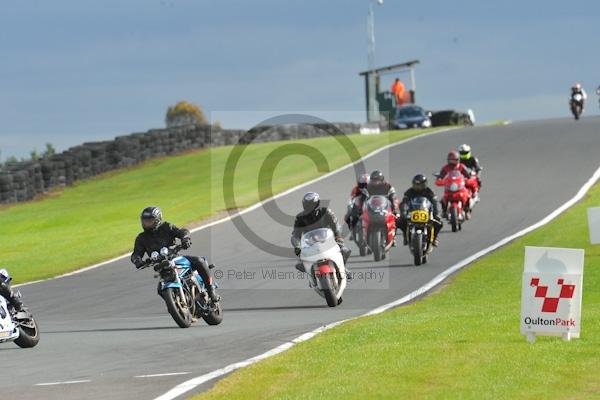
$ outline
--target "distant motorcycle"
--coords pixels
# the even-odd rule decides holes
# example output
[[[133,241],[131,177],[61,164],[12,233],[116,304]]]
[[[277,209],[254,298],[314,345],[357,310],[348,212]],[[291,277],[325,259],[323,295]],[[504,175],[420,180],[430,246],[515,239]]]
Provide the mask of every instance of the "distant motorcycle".
[[[196,318],[202,318],[209,325],[217,325],[221,323],[223,317],[220,302],[213,303],[206,289],[206,284],[194,269],[188,259],[177,254],[183,248],[180,246],[162,247],[159,252],[153,252],[145,267],[151,267],[158,273],[154,276],[160,279],[158,289],[166,304],[167,310],[179,327],[188,328]]]
[[[324,297],[329,307],[335,307],[342,303],[342,296],[347,284],[344,260],[339,246],[335,240],[334,235],[332,230],[327,228],[319,228],[303,234],[300,240],[300,249],[301,247],[300,259],[310,279],[309,284],[321,297]]]
[[[432,223],[433,219],[433,207],[430,201],[424,197],[416,197],[410,201],[406,217],[408,222],[407,227],[409,241],[408,246],[414,258],[414,264],[418,266],[427,263],[428,255],[433,249],[434,228]]]
[[[40,338],[40,334],[38,326],[31,312],[26,307],[20,311],[16,311],[13,307],[9,306],[7,301],[4,297],[0,296],[0,343],[12,341],[18,346],[22,348],[31,348],[37,345]],[[2,274],[10,278],[10,276],[6,270],[1,270]],[[21,296],[20,292],[17,292],[17,296]]]
[[[364,240],[363,245],[367,246],[369,250],[373,252],[375,262],[385,259],[386,254],[393,245],[396,229],[395,217],[392,211],[392,205],[386,196],[380,195],[373,195],[368,198],[363,207],[363,211],[361,220]]]
[[[577,93],[573,94],[570,101],[570,105],[571,111],[575,119],[576,120],[580,119],[580,117],[583,111],[583,100],[584,102],[583,95],[580,93]]]
[[[464,212],[465,205],[468,205],[468,209],[472,210],[474,206],[478,201],[477,195],[473,193],[467,187],[467,180],[460,171],[451,171],[442,180],[438,174],[433,174],[437,178],[435,186],[443,186],[445,189],[442,201],[447,204],[447,211],[446,216],[452,228],[452,233],[462,229],[462,225],[464,221],[470,218],[470,213]],[[468,179],[469,186],[477,188],[477,178],[475,176]]]

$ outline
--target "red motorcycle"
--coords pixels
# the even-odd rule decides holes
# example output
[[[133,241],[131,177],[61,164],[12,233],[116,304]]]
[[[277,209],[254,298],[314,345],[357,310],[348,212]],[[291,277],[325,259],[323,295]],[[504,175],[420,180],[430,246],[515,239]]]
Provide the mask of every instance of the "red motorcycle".
[[[373,195],[368,198],[363,207],[363,211],[361,221],[364,239],[361,245],[373,252],[375,262],[385,259],[386,254],[393,245],[396,229],[395,217],[392,210],[392,205],[387,197],[382,195]],[[361,254],[363,254],[363,249],[361,246]]]
[[[477,193],[478,185],[476,176],[466,179],[460,171],[451,171],[443,178],[436,174],[436,186],[442,186],[446,189],[441,202],[447,204],[447,218],[451,225],[453,233],[462,229],[462,223],[466,220],[470,218],[470,211],[478,199],[473,195]],[[465,204],[469,211],[465,213]]]

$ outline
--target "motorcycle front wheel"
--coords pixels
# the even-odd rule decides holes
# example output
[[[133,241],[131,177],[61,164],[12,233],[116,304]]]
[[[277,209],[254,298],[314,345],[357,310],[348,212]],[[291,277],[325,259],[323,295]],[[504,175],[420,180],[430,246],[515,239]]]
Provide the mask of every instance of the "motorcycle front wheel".
[[[416,233],[413,237],[412,244],[413,248],[414,264],[417,266],[421,265],[423,261],[423,252],[422,239],[422,235]]]
[[[330,307],[334,307],[338,305],[338,300],[335,293],[333,282],[333,278],[331,274],[327,274],[320,277],[319,279],[322,290],[328,306]]]
[[[457,232],[458,228],[458,223],[459,225],[458,218],[457,209],[454,207],[452,207],[450,211],[450,221],[452,229],[452,232]]]
[[[373,252],[374,258],[375,261],[379,261],[383,259],[383,240],[382,236],[383,236],[381,231],[375,231],[371,236],[371,242],[370,247]]]
[[[187,303],[186,299],[181,299],[181,294],[179,288],[166,288],[162,294],[164,299],[169,313],[180,328],[188,328],[192,322],[192,315]]]

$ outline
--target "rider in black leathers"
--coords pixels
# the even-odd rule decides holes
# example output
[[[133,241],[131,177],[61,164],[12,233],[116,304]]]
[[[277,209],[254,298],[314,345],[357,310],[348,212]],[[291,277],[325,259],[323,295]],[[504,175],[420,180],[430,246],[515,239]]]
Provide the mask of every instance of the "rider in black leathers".
[[[371,173],[368,185],[367,186],[367,191],[369,195],[382,195],[387,197],[391,204],[395,215],[398,211],[397,206],[397,200],[396,193],[395,189],[389,182],[385,181],[383,173],[379,170],[376,170]]]
[[[170,223],[162,220],[162,212],[159,207],[155,207],[151,206],[144,209],[141,215],[141,221],[144,231],[138,235],[135,241],[134,250],[131,256],[132,263],[139,269],[146,265],[146,261],[143,260],[144,254],[150,256],[152,252],[159,251],[163,247],[169,247],[174,245],[177,238],[181,240],[181,245],[184,249],[188,249],[191,245],[190,232],[186,229],[181,229]],[[198,272],[205,283],[207,291],[212,301],[216,303],[221,298],[216,294],[211,275],[209,265],[204,257],[184,256],[190,261],[192,268]]]
[[[398,228],[403,232],[404,245],[408,244],[407,226],[408,222],[407,214],[409,210],[409,205],[412,199],[419,197],[425,197],[431,202],[432,206],[433,218],[432,223],[434,227],[434,236],[432,242],[434,246],[439,246],[438,235],[443,226],[439,213],[438,200],[435,194],[427,185],[427,179],[425,175],[421,174],[417,174],[413,179],[411,188],[404,192],[404,196],[401,202],[400,208],[402,212],[398,222]]]
[[[478,181],[479,189],[481,188],[481,179],[480,174],[483,169],[477,157],[473,156],[471,147],[467,144],[463,144],[457,148],[460,156],[460,162],[473,172],[475,172]]]
[[[326,207],[320,207],[320,198],[318,194],[314,192],[308,192],[303,197],[302,201],[303,211],[297,214],[294,223],[294,227],[291,240],[296,256],[299,256],[301,251],[300,244],[301,236],[305,233],[315,229],[324,228],[328,228],[332,230],[336,241],[339,246],[342,253],[345,265],[351,252],[344,244],[344,242],[337,219],[332,210]],[[296,264],[296,269],[302,272],[306,272],[301,261]],[[347,274],[349,273],[346,267]]]
[[[0,295],[6,299],[9,305],[13,307],[16,311],[20,311],[23,307],[21,300],[17,296],[12,290],[10,286],[10,281],[11,279],[5,269],[0,272]]]

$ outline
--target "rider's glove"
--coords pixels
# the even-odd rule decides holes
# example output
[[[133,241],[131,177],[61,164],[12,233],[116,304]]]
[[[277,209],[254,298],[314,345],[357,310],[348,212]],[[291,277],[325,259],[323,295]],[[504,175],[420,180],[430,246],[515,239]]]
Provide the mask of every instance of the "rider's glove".
[[[192,242],[190,237],[185,237],[182,239],[182,243],[181,245],[183,249],[189,249],[191,246]]]
[[[300,256],[301,252],[301,249],[298,247],[297,246],[294,250],[296,256]]]

